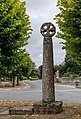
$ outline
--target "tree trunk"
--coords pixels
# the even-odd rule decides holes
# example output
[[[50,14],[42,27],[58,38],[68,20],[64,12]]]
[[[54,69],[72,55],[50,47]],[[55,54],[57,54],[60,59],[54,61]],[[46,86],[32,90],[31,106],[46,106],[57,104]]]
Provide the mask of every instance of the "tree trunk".
[[[0,79],[0,84],[1,82],[1,77]]]
[[[12,87],[15,87],[15,78],[16,80],[15,75],[12,79]]]
[[[17,86],[19,86],[19,77],[17,77]]]

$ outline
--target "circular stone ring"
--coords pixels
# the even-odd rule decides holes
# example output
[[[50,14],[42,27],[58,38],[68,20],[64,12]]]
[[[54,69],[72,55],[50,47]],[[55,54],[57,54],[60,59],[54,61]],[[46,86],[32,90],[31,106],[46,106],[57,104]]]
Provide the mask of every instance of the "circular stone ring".
[[[44,23],[41,27],[40,31],[43,36],[46,37],[51,37],[55,35],[56,31],[56,29],[54,25],[50,22],[46,23]]]

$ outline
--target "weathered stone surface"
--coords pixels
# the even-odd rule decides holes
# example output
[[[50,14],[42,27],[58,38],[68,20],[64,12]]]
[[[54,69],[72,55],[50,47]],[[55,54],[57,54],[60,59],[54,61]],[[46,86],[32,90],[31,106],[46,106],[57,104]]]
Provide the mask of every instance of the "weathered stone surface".
[[[46,37],[53,37],[55,35],[56,31],[56,29],[54,25],[50,22],[46,23],[44,23],[41,27],[40,31],[43,36]]]
[[[53,52],[52,48],[53,48],[52,44],[52,40],[50,37],[50,41],[48,38],[44,38],[44,44],[43,51],[44,49],[43,56],[43,66],[42,81],[42,94],[43,92],[42,96],[43,94],[42,101],[45,102],[51,102],[55,101],[54,86],[54,69],[53,65],[54,67],[53,62]]]
[[[34,113],[33,106],[24,106],[20,107],[14,107],[9,109],[9,114],[12,115],[26,115],[26,114],[30,115]]]
[[[41,27],[41,33],[44,37],[43,48],[43,63],[42,78],[42,101],[45,102],[49,102],[47,103],[51,102],[54,102],[55,100],[54,85],[54,71],[53,56],[53,48],[52,41],[52,37],[55,33],[55,27],[52,23],[48,22],[50,23],[44,23]]]
[[[0,115],[9,115],[9,109],[5,110],[4,111],[0,113]]]
[[[45,103],[39,102],[33,105],[34,107],[34,114],[56,114],[60,113],[63,109],[62,104],[64,104],[60,101],[55,101],[57,102]]]
[[[43,102],[32,105],[34,106],[34,114],[50,114],[59,113],[63,110],[62,107],[62,102],[60,101],[58,102],[57,100],[55,103],[55,96],[54,81],[54,71],[53,56],[53,49],[52,36],[54,36],[56,30],[54,25],[53,24],[49,22],[50,23],[45,23],[41,26],[41,30],[40,30],[42,35],[44,36],[43,47],[43,63],[42,78],[42,101]]]

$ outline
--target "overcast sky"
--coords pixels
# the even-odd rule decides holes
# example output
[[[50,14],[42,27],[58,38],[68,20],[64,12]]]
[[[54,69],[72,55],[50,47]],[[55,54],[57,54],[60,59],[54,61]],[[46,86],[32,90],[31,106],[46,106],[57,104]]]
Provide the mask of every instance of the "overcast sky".
[[[27,48],[28,53],[29,51],[30,56],[35,63],[37,67],[41,65],[42,64],[43,50],[43,38],[41,34],[40,33],[40,29],[41,25],[45,22],[49,22],[49,21],[53,23],[56,27],[56,29],[58,29],[57,25],[56,25],[54,20],[53,19],[55,15],[59,12],[59,10],[56,6],[57,2],[57,0],[27,0],[27,14],[30,16],[31,26],[33,30],[33,32],[30,39],[29,38],[29,42],[26,48]],[[66,51],[62,50],[62,45],[60,44],[59,43],[63,40],[53,37],[53,46],[54,50],[53,48],[54,52],[53,50],[54,54],[54,64],[59,64],[63,62],[65,54],[65,52]]]

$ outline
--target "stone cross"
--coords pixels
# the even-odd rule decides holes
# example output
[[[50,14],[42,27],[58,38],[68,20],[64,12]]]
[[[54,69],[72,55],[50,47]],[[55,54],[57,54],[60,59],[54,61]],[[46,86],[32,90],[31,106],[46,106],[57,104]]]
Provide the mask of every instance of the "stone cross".
[[[43,49],[43,63],[42,78],[42,101],[40,102],[38,102],[33,105],[34,109],[34,114],[52,114],[59,113],[63,110],[62,105],[63,104],[62,101],[55,101],[55,96],[54,81],[54,71],[53,56],[53,49],[52,38],[54,35],[56,31],[56,29],[54,25],[52,23],[48,22],[49,23],[44,23],[41,27],[40,31],[43,36],[44,36]]]
[[[55,96],[54,81],[54,71],[53,56],[53,49],[52,38],[55,34],[56,30],[55,26],[50,22],[46,23],[45,23],[41,26],[41,30],[40,31],[43,36],[44,36],[43,47],[43,64],[42,79],[42,96],[43,94],[42,98],[42,102],[46,103],[45,102],[49,103],[54,102],[55,102]]]

